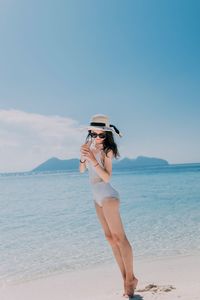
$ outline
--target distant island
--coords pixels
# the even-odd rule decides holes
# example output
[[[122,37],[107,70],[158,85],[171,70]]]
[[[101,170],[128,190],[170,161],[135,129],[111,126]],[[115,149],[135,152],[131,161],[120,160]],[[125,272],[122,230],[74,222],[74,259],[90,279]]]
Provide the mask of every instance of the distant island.
[[[137,167],[143,167],[164,166],[168,166],[169,164],[166,160],[158,158],[141,156],[138,156],[136,159],[124,158],[120,160],[113,160],[113,169],[116,170],[129,169]],[[78,170],[79,166],[79,159],[72,159],[62,160],[58,158],[54,157],[52,157],[32,170],[30,172],[60,171],[74,170]]]

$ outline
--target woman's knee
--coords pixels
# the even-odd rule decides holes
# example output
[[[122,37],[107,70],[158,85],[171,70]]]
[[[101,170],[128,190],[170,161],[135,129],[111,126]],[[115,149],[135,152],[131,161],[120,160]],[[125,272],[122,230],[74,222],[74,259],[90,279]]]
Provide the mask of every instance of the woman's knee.
[[[119,246],[121,246],[127,243],[128,241],[126,235],[123,233],[112,233],[112,237],[114,241],[114,243],[118,245]]]
[[[105,233],[105,237],[106,239],[109,243],[109,244],[113,246],[113,245],[117,245],[117,242],[114,236],[110,233]]]
[[[108,242],[112,245],[116,245],[120,246],[125,243],[127,242],[127,238],[126,235],[122,234],[114,233],[105,233],[105,236]]]

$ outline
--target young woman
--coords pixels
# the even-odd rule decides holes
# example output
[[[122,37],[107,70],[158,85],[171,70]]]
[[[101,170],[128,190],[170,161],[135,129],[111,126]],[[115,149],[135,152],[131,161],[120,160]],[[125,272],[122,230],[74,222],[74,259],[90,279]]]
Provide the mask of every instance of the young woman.
[[[113,188],[109,182],[111,178],[112,170],[112,159],[119,157],[117,146],[114,140],[113,133],[121,137],[122,136],[118,129],[114,125],[110,125],[108,117],[104,115],[96,115],[92,117],[90,125],[87,127],[88,133],[85,144],[81,145],[81,153],[79,169],[81,173],[87,168],[89,172],[89,176],[97,215],[102,226],[107,240],[112,248],[113,253],[121,272],[124,283],[124,292],[123,296],[127,298],[134,296],[134,290],[137,286],[138,280],[135,276],[133,270],[133,255],[132,248],[125,233],[119,211],[120,200],[119,193]]]

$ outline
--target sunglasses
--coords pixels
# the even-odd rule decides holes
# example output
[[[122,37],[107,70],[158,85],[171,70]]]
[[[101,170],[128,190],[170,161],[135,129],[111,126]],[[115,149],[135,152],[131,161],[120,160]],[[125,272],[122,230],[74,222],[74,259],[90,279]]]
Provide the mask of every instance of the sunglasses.
[[[94,132],[91,132],[90,135],[92,138],[97,138],[97,136],[102,139],[104,139],[106,137],[106,133],[102,133],[98,134]]]

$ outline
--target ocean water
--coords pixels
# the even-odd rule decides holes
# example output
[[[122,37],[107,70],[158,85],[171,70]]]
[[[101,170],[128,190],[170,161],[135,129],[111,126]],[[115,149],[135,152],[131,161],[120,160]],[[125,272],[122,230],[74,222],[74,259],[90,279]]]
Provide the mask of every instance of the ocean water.
[[[89,183],[87,173],[81,174],[77,172],[68,172],[64,173],[32,174],[17,174],[10,176],[0,176],[0,285],[12,284],[75,270],[79,270],[100,264],[106,264],[114,262],[112,251],[104,236],[103,231],[97,218]],[[140,168],[133,171],[113,171],[111,183],[118,191],[121,198],[120,209],[122,221],[128,238],[133,248],[135,259],[168,257],[176,255],[200,254],[200,165],[185,165],[166,168]]]

